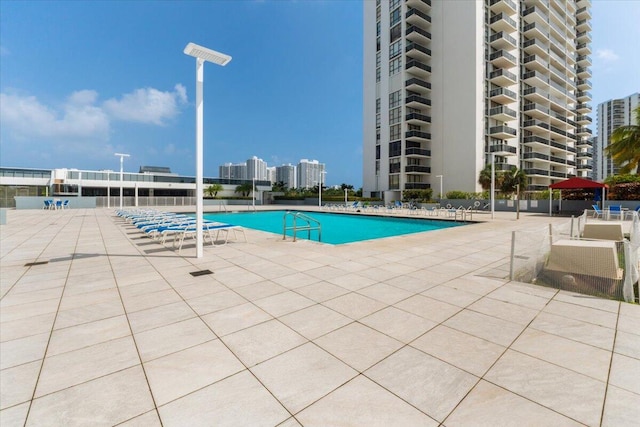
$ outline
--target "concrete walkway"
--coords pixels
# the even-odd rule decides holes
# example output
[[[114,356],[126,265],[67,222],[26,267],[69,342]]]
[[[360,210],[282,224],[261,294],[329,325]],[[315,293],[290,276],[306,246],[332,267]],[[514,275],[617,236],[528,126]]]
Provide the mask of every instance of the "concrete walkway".
[[[7,225],[1,226],[0,379],[0,425],[5,426],[114,426],[227,426],[573,426],[628,426],[640,424],[640,306],[506,281],[511,232],[568,220],[524,215],[516,222],[513,214],[498,214],[494,221],[426,233],[337,246],[301,241],[294,243],[272,234],[247,229],[248,243],[234,241],[225,246],[205,246],[205,257],[196,260],[194,244],[185,247],[180,255],[147,238],[105,209],[56,211],[8,211]],[[190,273],[206,269],[214,274],[193,277]]]

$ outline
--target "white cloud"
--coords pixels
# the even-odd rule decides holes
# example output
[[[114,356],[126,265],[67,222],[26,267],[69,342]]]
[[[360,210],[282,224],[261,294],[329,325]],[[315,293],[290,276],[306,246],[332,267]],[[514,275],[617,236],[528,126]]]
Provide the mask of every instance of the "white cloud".
[[[163,92],[153,88],[148,88],[138,89],[131,93],[124,94],[120,100],[112,99],[107,100],[103,105],[105,110],[112,116],[120,120],[159,125],[164,125],[166,120],[174,117],[178,115],[180,111],[180,106],[187,103],[186,89],[181,84],[177,84],[172,92]]]
[[[52,108],[43,104],[34,96],[24,96],[1,93],[0,98],[1,111],[0,120],[3,128],[15,136],[21,138],[51,138],[55,139],[74,138],[84,138],[104,140],[108,138],[110,127],[110,122],[108,117],[101,108],[94,105],[95,98],[90,91],[74,92],[59,109]]]
[[[609,49],[598,49],[596,52],[596,58],[602,61],[603,62],[608,63],[618,61],[619,57],[613,50]]]

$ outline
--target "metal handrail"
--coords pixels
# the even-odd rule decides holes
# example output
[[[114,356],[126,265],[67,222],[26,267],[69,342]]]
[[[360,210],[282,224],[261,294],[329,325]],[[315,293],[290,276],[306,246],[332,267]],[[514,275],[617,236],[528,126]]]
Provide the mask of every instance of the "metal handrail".
[[[321,242],[321,225],[319,221],[301,212],[295,212],[287,211],[283,216],[283,240],[286,240],[286,234],[287,230],[293,230],[293,241],[296,241],[298,231],[307,231],[308,235],[307,239],[311,241],[311,230],[318,230],[318,241]],[[293,226],[287,227],[287,216],[291,216],[293,220]],[[298,226],[296,221],[299,219],[307,224],[306,225]],[[311,224],[315,224],[315,226]]]

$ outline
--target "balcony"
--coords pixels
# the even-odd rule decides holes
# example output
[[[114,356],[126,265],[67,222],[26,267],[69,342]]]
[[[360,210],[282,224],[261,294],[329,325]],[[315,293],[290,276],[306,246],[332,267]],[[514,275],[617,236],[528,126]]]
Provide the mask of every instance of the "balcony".
[[[504,31],[509,33],[513,32],[517,30],[517,26],[516,22],[505,13],[500,13],[495,15],[490,18],[490,26],[493,30],[498,32],[500,31]]]
[[[529,69],[537,70],[542,72],[546,72],[549,68],[549,63],[545,59],[538,55],[528,55],[523,60],[523,64]]]
[[[585,79],[591,77],[591,73],[589,69],[585,67],[579,67],[576,69],[576,73],[579,79]]]
[[[515,84],[517,80],[517,76],[509,71],[502,69],[498,69],[490,72],[489,77],[490,81],[495,84],[502,86],[507,86]]]
[[[577,154],[578,158],[592,158],[593,156],[594,155],[590,152],[580,152],[578,153]]]
[[[522,158],[526,160],[544,161],[547,162],[549,161],[549,155],[544,154],[536,152],[525,152],[527,153],[523,153]]]
[[[549,34],[547,29],[544,25],[537,23],[532,23],[524,26],[523,29],[523,34],[528,38],[536,38],[545,40],[549,38]]]
[[[506,122],[511,121],[516,119],[517,115],[516,111],[504,106],[494,107],[489,110],[489,116],[493,119],[498,120],[502,122]]]
[[[538,148],[543,147],[547,147],[550,145],[550,141],[547,139],[539,136],[531,135],[532,136],[527,136],[523,138],[523,143],[526,145],[536,147]]]
[[[525,52],[529,55],[547,55],[548,51],[548,46],[539,39],[536,38],[525,41],[522,46]]]
[[[426,125],[431,124],[431,117],[429,116],[418,113],[410,113],[405,116],[405,119],[408,124],[419,125]]]
[[[538,102],[547,102],[549,98],[549,94],[544,90],[538,87],[532,87],[524,90],[523,95],[527,100],[533,102],[533,103]]]
[[[590,80],[578,80],[577,83],[577,88],[580,90],[585,90],[592,89],[592,86]]]
[[[517,42],[515,38],[504,32],[500,31],[490,36],[490,45],[495,49],[515,49],[517,46]]]
[[[405,167],[405,173],[418,174],[429,174],[432,172],[431,171],[430,167],[418,165],[408,165],[406,166]]]
[[[592,99],[591,94],[590,92],[586,91],[584,92],[580,91],[576,93],[576,99],[580,102],[584,102]]]
[[[506,144],[494,144],[489,147],[489,152],[501,156],[507,156],[512,155],[517,153],[517,148]]]
[[[405,137],[407,141],[427,142],[431,141],[431,134],[426,132],[414,130],[409,131],[405,132]]]
[[[419,10],[425,13],[429,13],[429,12],[431,8],[431,1],[429,0],[406,0],[406,5],[411,8]]]
[[[539,132],[543,132],[547,130],[549,130],[549,125],[539,120],[532,119],[530,120],[525,120],[522,124],[523,127],[528,130],[532,132],[536,131]]]
[[[576,133],[578,136],[582,136],[591,137],[592,135],[592,130],[588,128],[584,127],[579,127],[581,128],[576,129]]]
[[[588,7],[582,7],[578,9],[576,13],[576,17],[579,19],[586,19],[591,18],[590,8]]]
[[[589,31],[583,31],[581,32],[577,32],[576,37],[579,42],[587,43],[592,41],[592,39]]]
[[[426,106],[430,107],[431,105],[431,100],[420,96],[418,95],[411,95],[405,98],[405,105],[412,108],[416,108],[418,109],[422,108]]]
[[[431,151],[427,149],[417,148],[407,148],[405,151],[405,156],[410,157],[417,157],[424,158],[431,157]]]
[[[431,187],[432,186],[428,183],[405,183],[405,190],[422,189],[430,189]]]
[[[579,43],[576,48],[577,48],[577,52],[580,54],[589,55],[592,53],[591,50],[589,43]]]
[[[517,133],[516,129],[506,126],[494,126],[489,129],[489,136],[499,139],[508,139],[516,137]]]
[[[495,102],[502,104],[507,104],[515,102],[517,97],[516,93],[512,91],[505,88],[498,88],[490,91],[490,99]]]
[[[549,175],[552,177],[563,178],[567,178],[567,176],[568,176],[566,172],[550,171],[549,170]]]
[[[427,14],[417,9],[409,8],[409,9],[405,16],[407,23],[411,25],[429,26],[431,23],[431,17]]]
[[[513,1],[509,0],[490,0],[490,10],[495,13],[504,13],[508,15],[514,14],[517,10],[517,6]]]
[[[578,171],[579,170],[589,170],[589,171],[593,169],[592,165],[587,163],[582,163],[577,166]]]
[[[549,160],[552,162],[563,165],[575,166],[575,161],[568,160],[568,159],[555,156],[551,155],[553,156],[549,156]]]
[[[580,138],[576,143],[577,147],[581,148],[582,149],[591,149],[593,145],[593,141],[589,139],[585,138]]]
[[[542,25],[547,25],[547,20],[546,15],[540,8],[535,6],[531,6],[522,11],[522,16],[524,20],[527,24],[534,23]]]
[[[537,103],[532,102],[530,103],[526,103],[523,107],[523,111],[529,116],[539,119],[547,119],[550,115],[550,110],[546,107],[542,105]]]
[[[411,59],[413,60],[408,61],[406,65],[406,70],[410,73],[417,76],[424,78],[428,78],[431,73],[431,67],[417,60]]]
[[[417,78],[411,78],[405,82],[405,87],[406,89],[414,92],[425,93],[431,90],[431,83]]]
[[[539,71],[531,70],[532,71],[527,71],[522,74],[522,80],[529,85],[542,88],[546,88],[549,83],[549,78],[545,75]]]
[[[416,26],[408,26],[405,34],[407,39],[413,42],[425,44],[429,43],[431,39],[431,34],[428,32]]]
[[[405,52],[409,57],[417,59],[423,61],[429,60],[431,57],[431,50],[417,43],[410,42],[406,44]]]
[[[589,113],[591,110],[591,108],[589,104],[584,103],[580,103],[576,105],[576,112],[583,114]]]
[[[535,176],[542,176],[547,177],[549,176],[549,172],[548,170],[533,168],[528,168],[523,170],[526,175],[530,177]]]
[[[589,56],[588,55],[584,55],[580,54],[582,55],[578,55],[577,60],[578,65],[581,67],[587,67],[592,65],[591,60]]]
[[[515,56],[503,50],[501,50],[490,54],[490,62],[495,66],[502,68],[511,68],[516,66],[517,62]]]
[[[577,21],[576,25],[576,29],[579,31],[591,31],[592,29],[589,19],[582,19]]]

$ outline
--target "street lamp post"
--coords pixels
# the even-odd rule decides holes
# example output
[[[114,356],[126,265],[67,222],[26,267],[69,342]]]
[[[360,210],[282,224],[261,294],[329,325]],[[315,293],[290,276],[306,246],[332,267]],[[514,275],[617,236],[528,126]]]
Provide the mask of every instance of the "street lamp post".
[[[326,174],[326,171],[321,171],[320,174],[319,193],[318,206],[321,207],[322,205],[322,198],[321,200],[323,181],[323,175]]]
[[[120,210],[124,209],[123,208],[123,163],[124,157],[130,157],[130,154],[115,153],[115,156],[119,156],[120,158],[120,189],[119,198]]]
[[[184,53],[188,55],[196,58],[196,258],[203,258],[203,87],[204,73],[203,66],[206,61],[224,66],[233,59],[229,56],[195,44],[190,42],[184,49]]]
[[[348,203],[348,191],[345,187],[344,191],[345,195],[345,207]]]
[[[438,175],[435,177],[440,179],[440,191],[439,200],[441,201],[443,197],[443,175]]]
[[[491,218],[494,219],[495,199],[495,153],[491,153],[491,181],[490,196],[491,214]]]
[[[107,207],[109,210],[110,206],[110,171],[108,171],[107,174]]]
[[[252,199],[253,209],[255,212],[255,179],[256,181],[255,175],[252,179]]]

